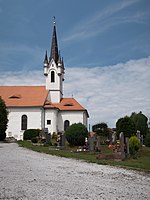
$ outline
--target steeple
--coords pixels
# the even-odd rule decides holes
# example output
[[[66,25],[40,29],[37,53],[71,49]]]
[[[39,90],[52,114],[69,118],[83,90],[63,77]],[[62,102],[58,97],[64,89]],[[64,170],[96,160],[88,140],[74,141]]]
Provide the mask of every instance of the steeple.
[[[54,23],[53,21],[54,25],[53,30],[52,42],[50,56],[50,60],[48,61],[51,61],[52,57],[57,64],[59,56],[58,49],[57,40],[56,29],[56,25],[55,16],[54,18]]]
[[[43,64],[44,62],[44,75],[47,76],[48,66],[49,63],[48,62],[47,52],[46,50],[45,57]]]
[[[48,61],[47,52],[46,50],[44,62],[44,66],[48,65]]]
[[[47,56],[47,52],[46,50],[44,61],[44,74],[46,78],[46,90],[50,91],[49,92],[47,98],[47,99],[53,103],[60,103],[60,101],[63,97],[63,87],[64,75],[65,71],[64,66],[63,59],[60,54],[60,51],[58,51],[57,38],[56,31],[56,27],[55,16],[54,19],[54,23],[52,39],[51,49],[49,61]]]

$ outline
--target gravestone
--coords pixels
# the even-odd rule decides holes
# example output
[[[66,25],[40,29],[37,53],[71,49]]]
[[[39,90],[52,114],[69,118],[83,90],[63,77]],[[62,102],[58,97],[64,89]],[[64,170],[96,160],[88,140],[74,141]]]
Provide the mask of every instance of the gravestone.
[[[140,140],[141,146],[143,146],[143,136],[142,134]]]
[[[130,155],[129,146],[129,138],[127,137],[125,138],[126,148],[126,155],[128,158],[129,153]]]
[[[63,134],[61,134],[60,137],[59,145],[61,149],[64,149],[65,145],[65,135]]]
[[[115,144],[116,142],[116,134],[115,130],[112,134],[112,144]]]
[[[97,136],[96,141],[96,151],[100,151],[100,136]]]
[[[51,141],[51,134],[49,133],[45,133],[46,138],[46,142],[44,143],[49,144]]]
[[[120,147],[121,155],[121,159],[124,160],[125,159],[125,155],[124,146],[125,146],[124,141],[124,135],[122,131],[119,136],[120,140]]]
[[[51,135],[52,134],[48,133],[48,128],[44,128],[40,131],[39,136],[41,139],[45,139],[45,143],[48,144],[50,143],[51,139]]]
[[[140,132],[138,129],[136,135],[139,141],[139,143],[141,139]]]
[[[89,137],[88,139],[89,147],[89,151],[94,151],[94,145],[95,147],[94,143],[95,139],[94,141],[95,138],[93,137]]]

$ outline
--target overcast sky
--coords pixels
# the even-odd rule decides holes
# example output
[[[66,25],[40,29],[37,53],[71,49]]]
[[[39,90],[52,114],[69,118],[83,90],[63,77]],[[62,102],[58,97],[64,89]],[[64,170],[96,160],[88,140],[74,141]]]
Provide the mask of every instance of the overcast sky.
[[[53,16],[56,16],[57,33],[59,48],[64,59],[66,71],[65,72],[65,97],[74,97],[84,106],[88,109],[90,116],[90,124],[101,122],[107,122],[109,127],[114,127],[117,119],[126,115],[130,115],[133,112],[137,112],[141,111],[150,118],[150,0],[91,0],[44,0],[40,1],[34,0],[0,0],[0,85],[45,85],[43,73],[43,60],[46,49],[50,53],[52,31],[53,27]]]

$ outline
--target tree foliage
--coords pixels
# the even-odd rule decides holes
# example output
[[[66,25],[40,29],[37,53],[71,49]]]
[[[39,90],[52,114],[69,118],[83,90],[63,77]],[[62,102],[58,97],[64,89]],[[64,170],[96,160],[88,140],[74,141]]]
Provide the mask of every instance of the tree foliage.
[[[135,123],[136,131],[138,131],[136,130],[140,131],[141,135],[146,136],[146,135],[148,131],[148,126],[147,121],[148,123],[148,118],[143,114],[141,113],[143,112],[135,113],[135,112],[131,114],[131,118],[134,122]]]
[[[68,127],[65,133],[66,138],[69,144],[73,146],[81,146],[85,144],[85,138],[88,137],[88,132],[86,127],[81,123],[75,123]]]
[[[150,133],[148,133],[145,138],[145,145],[148,147],[150,147]]]
[[[24,138],[22,139],[27,140],[31,140],[31,139],[36,137],[39,136],[40,130],[41,129],[29,129],[25,130],[24,134]]]
[[[92,130],[94,133],[95,131],[97,135],[105,136],[109,136],[109,132],[108,125],[106,123],[102,122],[97,124],[96,124],[92,126]]]
[[[140,147],[140,143],[137,137],[136,136],[132,136],[129,140],[129,143],[130,153],[133,155],[138,151]]]
[[[126,116],[122,118],[121,118],[117,121],[116,126],[117,135],[119,136],[120,133],[123,132],[125,137],[130,137],[136,133],[135,123],[134,122],[130,117]]]
[[[3,141],[6,137],[6,133],[5,132],[7,128],[8,120],[8,112],[4,101],[0,96],[0,141]]]

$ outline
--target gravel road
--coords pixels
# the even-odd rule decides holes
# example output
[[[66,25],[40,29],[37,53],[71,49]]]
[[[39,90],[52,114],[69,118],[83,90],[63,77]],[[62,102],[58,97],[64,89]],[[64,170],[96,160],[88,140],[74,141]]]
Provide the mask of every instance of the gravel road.
[[[90,164],[85,162],[48,155],[31,151],[18,146],[17,144],[12,144],[0,143],[0,199],[19,200],[71,200],[76,199],[97,200],[143,200],[150,199],[150,176],[139,172],[112,167],[94,164]]]

